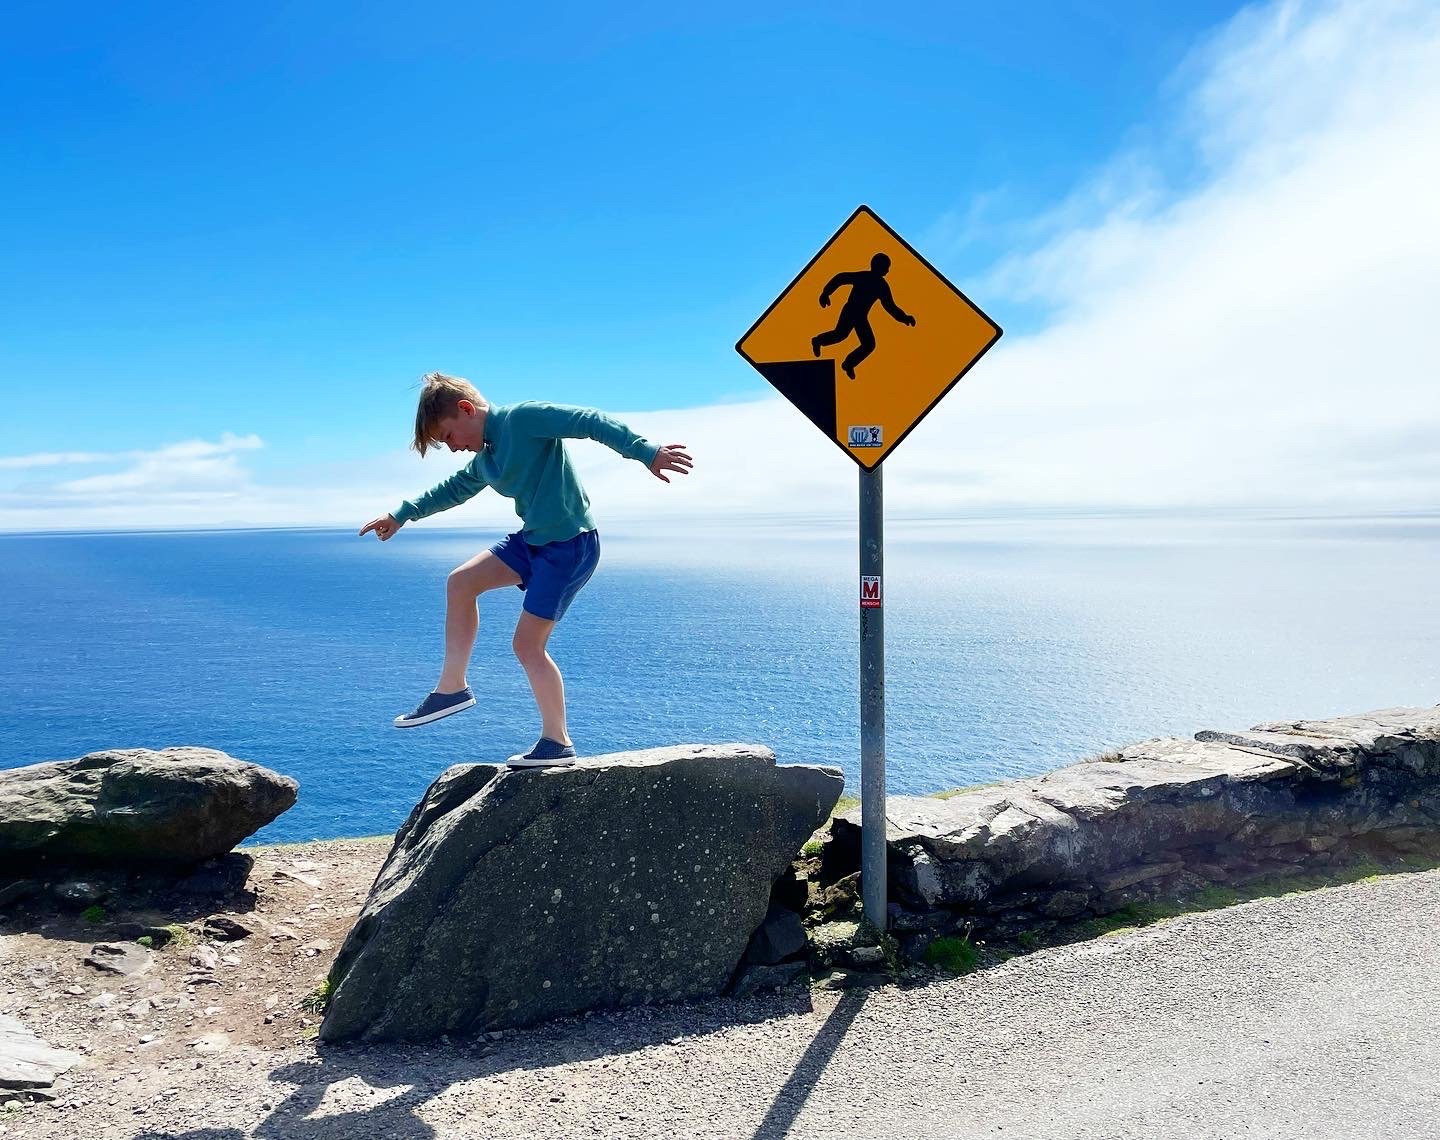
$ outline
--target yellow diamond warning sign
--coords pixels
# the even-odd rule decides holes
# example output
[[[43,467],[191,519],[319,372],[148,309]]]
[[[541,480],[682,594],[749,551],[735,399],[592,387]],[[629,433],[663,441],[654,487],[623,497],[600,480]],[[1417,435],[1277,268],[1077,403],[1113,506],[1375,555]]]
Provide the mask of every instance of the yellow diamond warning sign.
[[[861,205],[737,344],[737,350],[781,393],[861,466],[873,471],[1001,335],[1002,330],[866,206]]]

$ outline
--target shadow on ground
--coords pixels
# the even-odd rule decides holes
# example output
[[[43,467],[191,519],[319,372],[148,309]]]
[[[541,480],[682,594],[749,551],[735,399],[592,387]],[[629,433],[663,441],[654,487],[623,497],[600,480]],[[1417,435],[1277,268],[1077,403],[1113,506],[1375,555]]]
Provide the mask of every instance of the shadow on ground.
[[[661,1044],[682,1034],[691,1037],[813,1010],[809,991],[796,989],[747,999],[717,999],[702,1004],[632,1008],[558,1022],[511,1034],[496,1043],[485,1039],[425,1045],[319,1046],[316,1058],[278,1067],[269,1076],[278,1083],[293,1085],[293,1091],[250,1131],[216,1128],[177,1132],[149,1131],[135,1140],[239,1140],[248,1136],[268,1140],[353,1140],[357,1137],[382,1136],[410,1140],[427,1140],[439,1134],[416,1111],[454,1085],[518,1070],[532,1071],[621,1054]],[[775,1096],[755,1140],[785,1137],[865,1002],[869,992],[856,990],[844,994]],[[353,1078],[384,1096],[383,1102],[347,1109],[345,1094],[331,1098],[324,1115],[315,1115],[335,1087]],[[475,1124],[484,1126],[484,1110],[475,1114]]]

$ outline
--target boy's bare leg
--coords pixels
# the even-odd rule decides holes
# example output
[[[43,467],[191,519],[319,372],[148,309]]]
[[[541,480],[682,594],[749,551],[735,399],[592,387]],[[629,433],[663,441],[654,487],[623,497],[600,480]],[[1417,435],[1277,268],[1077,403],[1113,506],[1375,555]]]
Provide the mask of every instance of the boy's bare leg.
[[[445,631],[445,660],[435,691],[442,693],[456,692],[466,687],[466,673],[478,627],[477,598],[485,591],[519,584],[519,576],[506,564],[487,550],[452,571],[447,580],[447,607]]]
[[[545,649],[556,623],[522,610],[512,643],[516,655],[526,672],[542,717],[541,735],[564,745],[573,744],[567,732],[564,686],[560,671]]]

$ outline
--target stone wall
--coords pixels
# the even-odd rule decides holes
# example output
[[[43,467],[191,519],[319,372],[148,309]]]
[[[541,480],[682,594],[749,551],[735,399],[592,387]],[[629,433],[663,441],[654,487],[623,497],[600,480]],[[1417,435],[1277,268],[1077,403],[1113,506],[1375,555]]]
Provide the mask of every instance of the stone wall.
[[[1044,936],[1066,923],[1114,913],[1141,900],[1193,896],[1208,887],[1297,874],[1366,856],[1440,856],[1440,707],[1391,709],[1334,719],[1263,724],[1248,732],[1200,732],[1193,740],[1155,739],[1039,776],[964,791],[947,799],[905,796],[888,799],[890,930],[912,956],[938,934],[962,933],[999,943],[1029,932]],[[833,819],[811,892],[812,911],[851,895],[859,865],[860,812],[858,808]]]

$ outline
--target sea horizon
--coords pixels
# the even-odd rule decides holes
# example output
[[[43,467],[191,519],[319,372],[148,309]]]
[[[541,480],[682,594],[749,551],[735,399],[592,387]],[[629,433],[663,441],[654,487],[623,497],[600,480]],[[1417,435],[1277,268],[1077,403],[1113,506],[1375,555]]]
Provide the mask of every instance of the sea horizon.
[[[1291,517],[1157,515],[897,519],[887,529],[887,780],[891,794],[916,794],[1042,772],[1138,739],[1440,701],[1440,617],[1430,598],[1440,574],[1440,517],[1395,512]],[[0,681],[13,713],[0,750],[0,769],[125,747],[208,746],[299,778],[300,803],[248,843],[393,833],[430,781],[453,762],[497,762],[534,741],[534,703],[509,647],[520,591],[486,595],[470,677],[478,708],[422,729],[398,732],[389,720],[419,702],[438,672],[444,574],[499,536],[495,528],[417,525],[383,545],[340,526],[0,534],[0,587],[10,603]],[[672,534],[658,524],[639,534],[602,528],[602,567],[559,628],[551,648],[566,677],[572,732],[585,755],[680,743],[751,742],[773,747],[781,763],[836,763],[858,787],[858,572],[852,520],[790,520]]]

